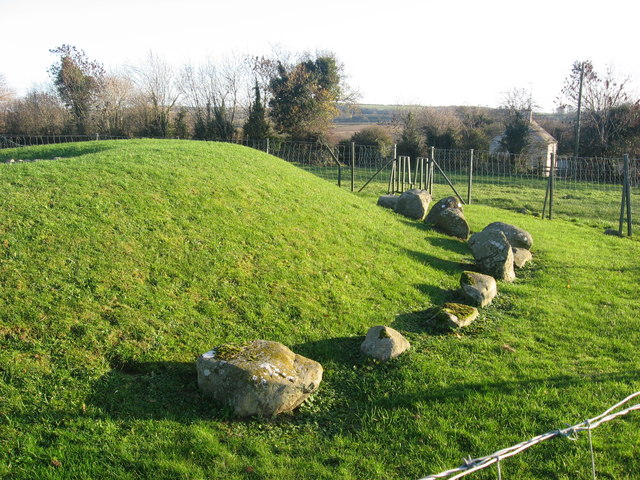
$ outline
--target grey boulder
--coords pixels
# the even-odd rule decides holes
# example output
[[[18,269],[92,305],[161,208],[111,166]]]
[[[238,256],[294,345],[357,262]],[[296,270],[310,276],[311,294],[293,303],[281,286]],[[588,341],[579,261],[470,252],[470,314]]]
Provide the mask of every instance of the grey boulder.
[[[510,282],[516,278],[514,268],[514,263],[512,247],[503,232],[498,230],[484,230],[474,234],[470,237],[468,242],[477,265],[482,272],[495,278],[495,279]]]
[[[497,294],[497,284],[495,279],[491,276],[480,273],[468,271],[464,271],[461,276],[460,283],[462,293],[466,301],[477,307],[484,307],[490,304]]]
[[[432,322],[435,322],[436,327],[446,329],[457,329],[467,326],[477,319],[479,313],[476,307],[455,303],[445,303],[442,307],[438,307],[434,312],[432,318]]]
[[[319,363],[294,353],[287,347],[277,342],[261,340],[256,340],[252,342],[239,345],[230,344],[218,346],[200,356],[197,361],[197,375],[199,387],[205,396],[211,397],[220,404],[231,408],[236,416],[243,417],[254,415],[271,416],[292,410],[304,402],[309,395],[316,391],[322,379],[323,369]]]
[[[427,214],[428,209],[431,201],[431,195],[426,190],[418,189],[414,189],[403,192],[398,198],[395,208],[395,212],[412,219],[423,220]]]
[[[431,224],[444,233],[448,235],[457,237],[465,240],[469,237],[470,229],[468,223],[464,215],[462,203],[455,197],[447,197],[437,202],[431,209],[425,219],[425,223]]]
[[[394,195],[383,195],[378,198],[377,205],[382,207],[387,208],[394,210],[397,204],[399,197],[400,196]]]
[[[364,341],[361,345],[360,349],[363,354],[381,361],[386,361],[395,358],[410,348],[409,342],[399,332],[392,328],[384,326],[376,326],[369,329]]]
[[[522,248],[530,250],[533,243],[533,239],[530,233],[516,226],[501,222],[493,222],[485,227],[484,230],[494,230],[503,232],[512,247],[517,248]]]

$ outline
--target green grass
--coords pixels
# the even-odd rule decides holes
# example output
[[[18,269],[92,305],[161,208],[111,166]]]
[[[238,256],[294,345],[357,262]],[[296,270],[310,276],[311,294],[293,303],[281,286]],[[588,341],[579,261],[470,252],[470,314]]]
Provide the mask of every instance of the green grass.
[[[427,328],[424,310],[455,298],[459,276],[472,260],[467,245],[375,206],[372,198],[355,196],[273,157],[234,145],[170,141],[120,141],[42,147],[0,152],[0,158],[63,158],[53,161],[0,166],[0,476],[13,479],[126,478],[182,479],[416,478],[461,464],[463,456],[481,456],[541,433],[593,417],[639,388],[639,243],[634,239],[604,236],[599,228],[563,220],[542,221],[534,216],[482,205],[470,205],[464,210],[475,232],[497,220],[517,224],[533,233],[535,258],[513,284],[499,284],[499,295],[471,327],[458,333],[440,334]],[[271,419],[236,420],[198,394],[194,358],[217,344],[257,338],[281,341],[299,353],[321,362],[326,370],[320,390],[296,412]],[[574,442],[558,438],[501,463],[506,478],[589,478],[590,464],[586,434]],[[640,419],[636,413],[597,428],[593,434],[598,478],[635,479],[640,468]],[[394,361],[382,365],[362,358],[357,350],[368,328],[382,323],[398,329],[412,342],[411,351]],[[495,469],[470,478],[496,478]]]
[[[611,228],[618,229],[622,189],[621,185],[571,180],[558,177],[554,191],[553,216],[577,223],[581,223],[602,229]],[[542,215],[548,178],[532,175],[489,175],[476,173],[473,177],[471,202],[538,216]],[[390,169],[385,169],[376,176],[377,168],[355,168],[354,189],[360,195],[372,199],[387,193]],[[323,167],[303,165],[304,169],[337,185],[338,173],[336,166],[327,166]],[[446,172],[460,196],[466,201],[468,193],[468,174]],[[439,198],[455,194],[442,175],[436,172],[433,190],[435,198]],[[640,209],[640,189],[632,186],[631,199],[636,225],[638,216],[635,212]],[[345,189],[351,189],[351,175],[348,167],[343,167],[341,185]]]

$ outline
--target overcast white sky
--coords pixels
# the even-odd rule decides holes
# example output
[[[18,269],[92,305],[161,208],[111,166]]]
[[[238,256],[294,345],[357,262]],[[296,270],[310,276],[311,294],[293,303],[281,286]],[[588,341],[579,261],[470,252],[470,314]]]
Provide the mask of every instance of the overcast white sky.
[[[638,4],[629,0],[583,1],[449,0],[319,0],[315,2],[288,0],[0,0],[0,36],[2,47],[0,71],[19,93],[48,80],[47,69],[56,58],[47,51],[64,43],[75,45],[109,68],[141,62],[150,50],[180,67],[187,59],[195,63],[230,53],[269,54],[275,44],[292,51],[332,50],[345,65],[351,84],[361,92],[362,103],[444,105],[498,105],[503,92],[514,87],[532,89],[534,100],[546,111],[551,111],[564,79],[574,60],[591,59],[598,71],[612,64],[619,73],[633,76],[635,86],[640,69],[637,28]]]

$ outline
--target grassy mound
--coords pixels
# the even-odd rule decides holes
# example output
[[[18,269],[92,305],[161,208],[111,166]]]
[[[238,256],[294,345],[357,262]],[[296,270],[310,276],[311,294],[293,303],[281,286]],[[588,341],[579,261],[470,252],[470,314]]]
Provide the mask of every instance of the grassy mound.
[[[483,455],[543,432],[593,416],[638,388],[639,242],[604,236],[597,230],[560,221],[549,222],[487,207],[472,206],[465,209],[475,231],[496,220],[517,224],[533,233],[536,258],[513,285],[499,285],[499,296],[468,331],[441,335],[425,328],[425,309],[456,298],[459,276],[472,260],[467,246],[393,214],[266,154],[232,145],[173,141],[129,141],[51,146],[0,152],[0,158],[61,159],[0,166],[0,474],[14,478],[415,478],[460,464],[461,457]],[[276,340],[323,364],[326,375],[318,393],[294,415],[238,422],[200,396],[195,383],[194,358],[217,344],[257,339]],[[509,461],[502,469],[519,478],[563,478],[589,472],[585,442],[558,442]],[[638,420],[629,418],[593,434],[601,471],[618,478],[640,469]],[[413,343],[409,354],[382,366],[362,358],[357,350],[368,327],[381,324],[397,328]]]

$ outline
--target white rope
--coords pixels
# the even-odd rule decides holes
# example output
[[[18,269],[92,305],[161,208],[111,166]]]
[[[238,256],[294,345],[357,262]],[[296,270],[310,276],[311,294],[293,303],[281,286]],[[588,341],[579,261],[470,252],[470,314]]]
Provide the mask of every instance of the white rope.
[[[490,455],[474,459],[470,458],[464,460],[464,464],[459,467],[436,474],[421,478],[420,480],[434,480],[444,478],[450,480],[454,480],[465,476],[476,471],[483,469],[501,460],[515,455],[537,444],[555,437],[560,436],[575,440],[575,435],[581,431],[588,430],[590,439],[590,431],[602,424],[636,410],[640,410],[640,403],[614,413],[610,413],[634,398],[640,395],[640,391],[627,397],[623,400],[611,407],[601,414],[593,418],[572,426],[562,429],[551,431],[537,436],[531,439],[498,451]],[[595,460],[592,445],[591,448],[593,477],[595,480]],[[498,466],[499,478],[501,476],[499,464]]]

